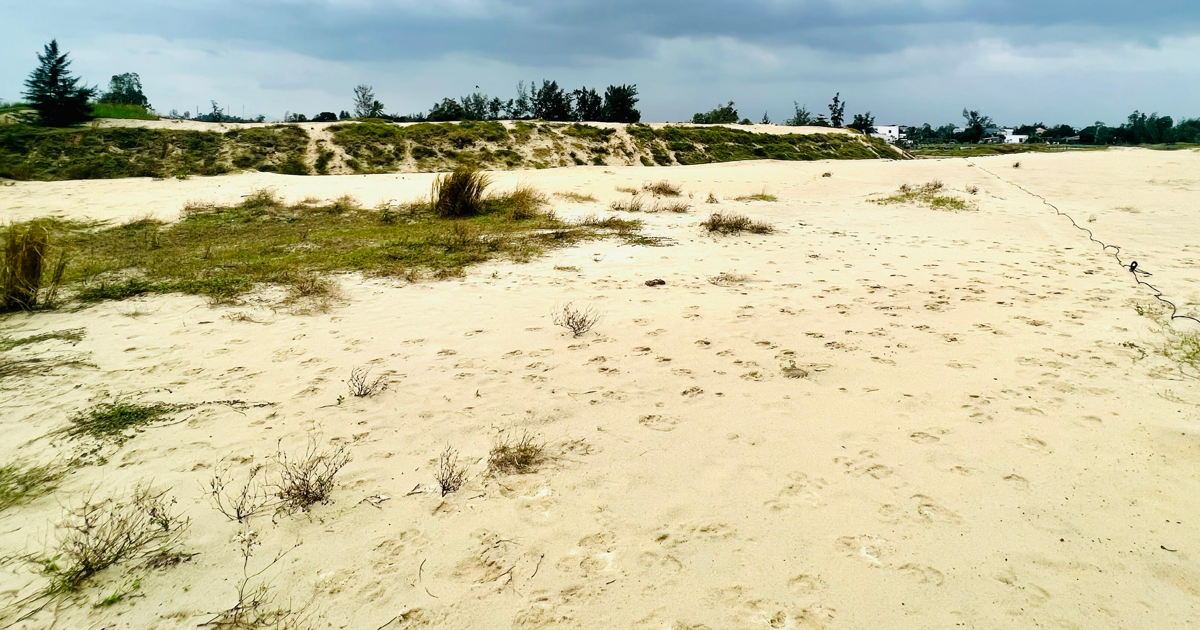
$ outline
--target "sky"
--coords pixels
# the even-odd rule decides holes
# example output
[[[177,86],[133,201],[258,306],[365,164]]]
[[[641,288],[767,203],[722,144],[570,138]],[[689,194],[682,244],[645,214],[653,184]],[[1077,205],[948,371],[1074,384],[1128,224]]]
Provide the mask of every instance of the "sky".
[[[1121,122],[1134,110],[1200,118],[1200,0],[643,0],[222,0],[188,1],[0,0],[5,25],[0,43],[0,99],[16,100],[42,46],[55,37],[73,60],[72,71],[103,89],[112,75],[137,71],[152,105],[160,112],[208,110],[215,99],[233,115],[283,117],[288,112],[349,111],[354,85],[370,84],[390,114],[424,111],[441,98],[479,91],[506,99],[514,96],[517,83],[553,79],[566,88],[637,84],[645,121],[682,121],[732,99],[742,116],[758,121],[766,113],[777,122],[791,115],[794,101],[819,114],[839,91],[849,114],[872,111],[877,124],[962,123],[962,108],[979,109],[1000,124]]]

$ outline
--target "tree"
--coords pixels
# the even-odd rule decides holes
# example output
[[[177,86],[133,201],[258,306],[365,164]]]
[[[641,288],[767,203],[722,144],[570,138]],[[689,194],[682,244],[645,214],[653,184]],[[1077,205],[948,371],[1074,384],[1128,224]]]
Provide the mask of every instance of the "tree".
[[[345,120],[351,118],[350,112],[343,110],[339,113],[338,118],[340,120]]]
[[[864,134],[873,134],[876,130],[874,124],[874,118],[870,111],[863,114],[855,114],[852,122],[846,127],[859,131]]]
[[[332,112],[325,111],[320,113],[313,118],[312,117],[312,122],[333,122],[338,120],[337,115]]]
[[[769,116],[768,112],[764,112],[764,114],[759,124],[768,125],[773,124]]]
[[[377,100],[373,91],[373,87],[363,84],[361,84],[354,88],[354,116],[357,118],[370,118],[379,117],[384,114],[384,106],[381,102]]]
[[[828,107],[830,111],[830,116],[829,120],[832,127],[839,128],[843,127],[844,117],[844,112],[846,104],[840,100],[840,92],[837,92]]]
[[[531,88],[530,99],[533,117],[549,121],[565,121],[571,119],[571,106],[570,97],[558,85],[556,81],[544,80],[540,88],[535,85]]]
[[[805,106],[798,105],[798,102],[794,102],[794,113],[793,117],[786,119],[783,124],[790,126],[807,126],[812,125],[814,121],[812,115]]]
[[[125,73],[111,77],[108,90],[100,97],[99,102],[104,103],[131,105],[138,106],[148,110],[151,109],[149,101],[143,93],[140,78],[137,73]]]
[[[513,120],[519,120],[528,118],[533,110],[529,93],[525,85],[524,81],[519,81],[517,87],[517,96],[515,100],[511,101],[507,113],[509,118]]]
[[[572,94],[574,102],[573,119],[580,121],[600,121],[603,116],[603,100],[595,89],[590,89],[585,86],[575,90]]]
[[[602,107],[601,120],[606,122],[629,123],[636,123],[640,121],[640,111],[635,107],[639,100],[637,96],[638,92],[636,84],[632,85],[623,85],[610,85],[606,90]]]
[[[739,116],[737,110],[733,101],[729,101],[725,106],[720,105],[714,109],[706,113],[695,113],[692,120],[692,124],[730,124],[739,122]]]
[[[32,107],[37,113],[40,124],[48,126],[63,127],[81,123],[91,119],[91,108],[88,102],[95,92],[93,88],[79,85],[80,78],[72,76],[68,69],[71,63],[66,53],[60,53],[57,41],[53,39],[44,49],[44,53],[38,55],[39,65],[25,82],[26,90],[24,94]]]
[[[435,104],[430,110],[426,120],[434,122],[457,121],[466,120],[466,113],[463,107],[459,102],[452,98],[444,98],[441,103]]]
[[[977,143],[982,139],[987,128],[992,126],[992,118],[983,115],[977,110],[969,110],[964,108],[962,115],[966,121],[966,128],[962,133],[958,134],[958,138],[965,142]]]

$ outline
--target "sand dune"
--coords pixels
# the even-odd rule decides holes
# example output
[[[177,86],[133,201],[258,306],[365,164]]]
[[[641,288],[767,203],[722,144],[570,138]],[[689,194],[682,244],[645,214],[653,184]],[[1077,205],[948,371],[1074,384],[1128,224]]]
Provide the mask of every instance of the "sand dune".
[[[192,522],[183,547],[197,556],[171,569],[109,571],[84,591],[79,605],[41,613],[15,627],[190,628],[233,604],[243,561],[234,538],[241,529],[212,509],[205,487],[220,462],[244,468],[317,435],[349,444],[353,458],[331,503],[299,516],[260,517],[254,571],[300,543],[266,574],[281,604],[307,608],[315,628],[1183,628],[1200,614],[1200,415],[1198,382],[1156,351],[1164,335],[1133,306],[1153,302],[1113,257],[1022,187],[1052,202],[1152,274],[1156,285],[1185,310],[1200,311],[1196,206],[1200,153],[1115,151],[907,162],[738,163],[664,169],[589,167],[495,174],[498,187],[525,181],[547,191],[594,193],[597,203],[554,203],[563,217],[605,212],[620,188],[662,178],[681,185],[693,206],[688,214],[646,214],[647,233],[672,239],[665,248],[596,241],[524,264],[496,263],[471,268],[464,279],[419,284],[340,276],[345,299],[326,314],[295,316],[254,303],[212,309],[197,297],[161,296],[0,320],[4,336],[84,327],[83,341],[44,348],[83,353],[92,366],[0,386],[0,460],[53,457],[71,447],[65,439],[42,439],[86,406],[116,394],[183,404],[238,399],[270,406],[199,405],[107,452],[107,463],[76,469],[55,494],[0,513],[0,550],[41,552],[63,510],[90,487],[112,492],[149,480],[171,491]],[[0,217],[21,218],[54,214],[119,221],[149,215],[172,220],[187,200],[231,201],[265,186],[291,200],[352,194],[369,205],[427,194],[432,175],[289,177],[263,173],[212,178],[26,183],[0,188]],[[487,477],[484,460],[497,437],[529,430],[543,439],[552,458],[534,474]],[[935,178],[975,209],[957,213],[871,200]],[[772,222],[776,234],[709,238],[697,224],[718,209]],[[465,488],[444,498],[433,486],[437,458],[448,444],[471,466]],[[595,331],[576,339],[552,324],[551,312],[568,301],[604,313]],[[10,559],[0,581],[4,600],[31,593],[41,579],[32,567]],[[347,397],[345,380],[357,365],[387,377],[388,389],[370,398]],[[102,608],[91,606],[137,576],[136,596]],[[731,200],[766,190],[777,202]]]

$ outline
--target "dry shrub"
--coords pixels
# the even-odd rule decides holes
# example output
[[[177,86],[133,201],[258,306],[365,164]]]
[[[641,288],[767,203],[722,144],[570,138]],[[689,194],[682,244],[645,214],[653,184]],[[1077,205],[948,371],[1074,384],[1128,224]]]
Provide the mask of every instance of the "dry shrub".
[[[718,204],[719,202],[718,198],[714,194],[710,192],[707,197],[705,203],[710,204]]]
[[[1012,168],[1016,169],[1020,169],[1022,165],[1023,164],[1019,161],[1012,163]]]
[[[632,195],[636,195],[640,192],[638,189],[631,187],[627,187],[619,186],[615,188],[619,192],[627,193]]]
[[[619,200],[615,201],[610,204],[610,209],[614,211],[635,212],[643,212],[645,208],[644,204],[640,197],[635,196],[627,200]]]
[[[460,489],[465,484],[467,468],[460,464],[457,451],[448,445],[439,458],[437,475],[436,479],[443,497]]]
[[[603,314],[596,311],[590,306],[582,310],[575,307],[569,302],[554,312],[553,317],[553,323],[570,331],[574,337],[579,337],[588,332],[602,319]]]
[[[431,204],[437,215],[444,218],[458,218],[474,216],[482,213],[486,189],[491,183],[491,179],[485,174],[471,167],[461,166],[450,173],[438,177],[434,180],[431,197]]]
[[[736,234],[746,231],[757,234],[769,234],[774,232],[774,227],[764,222],[753,221],[748,217],[734,213],[713,213],[709,218],[701,223],[701,227],[711,233],[722,234]]]
[[[179,556],[173,552],[191,521],[172,512],[175,500],[168,497],[166,491],[155,490],[149,485],[138,485],[129,500],[119,500],[115,497],[99,500],[87,495],[79,507],[71,510],[58,527],[58,548],[55,556],[44,563],[51,580],[47,595],[76,590],[89,578],[110,567],[127,561],[141,559],[160,566],[174,564],[166,556]]]
[[[363,365],[352,369],[351,375],[347,382],[350,393],[356,397],[369,397],[386,389],[387,385],[386,379],[383,375],[373,379],[368,378],[372,369]]]
[[[254,630],[270,628],[276,630],[296,630],[309,627],[304,610],[297,611],[274,605],[275,596],[268,582],[260,580],[253,588],[251,582],[257,580],[296,547],[278,553],[273,560],[251,574],[250,563],[255,548],[260,544],[257,532],[247,528],[238,534],[236,541],[239,545],[243,561],[242,577],[237,586],[237,601],[232,607],[213,614],[213,617],[199,626],[231,630]]]
[[[31,310],[39,306],[52,306],[66,266],[65,253],[60,252],[56,262],[50,265],[49,289],[42,296],[43,277],[46,271],[47,256],[50,246],[48,229],[39,223],[15,224],[8,225],[3,260],[3,267],[0,271],[0,312]]]
[[[979,187],[974,185],[968,185],[965,190],[969,194],[973,195],[977,195],[980,191]]]
[[[648,182],[642,185],[642,190],[657,196],[677,197],[681,195],[682,191],[681,187],[664,180],[652,183]]]
[[[351,461],[348,445],[339,443],[322,450],[314,438],[302,453],[290,457],[280,446],[272,459],[278,470],[279,479],[275,484],[275,493],[279,503],[279,511],[290,514],[300,511],[307,512],[314,504],[328,504],[333,489],[336,485],[336,477],[340,470]]]
[[[489,453],[488,466],[488,471],[493,474],[522,474],[532,472],[544,461],[544,444],[538,441],[536,437],[528,432],[523,432],[520,438],[513,440],[507,437],[498,440]]]
[[[210,481],[210,495],[215,509],[228,518],[239,523],[244,523],[253,517],[267,512],[274,508],[274,501],[271,493],[261,475],[265,468],[260,464],[250,467],[245,483],[238,488],[229,488],[230,482],[233,472],[227,467],[219,468]]]
[[[569,201],[577,203],[596,202],[597,200],[595,196],[591,194],[583,194],[571,191],[567,192],[558,192],[554,193],[554,196]]]

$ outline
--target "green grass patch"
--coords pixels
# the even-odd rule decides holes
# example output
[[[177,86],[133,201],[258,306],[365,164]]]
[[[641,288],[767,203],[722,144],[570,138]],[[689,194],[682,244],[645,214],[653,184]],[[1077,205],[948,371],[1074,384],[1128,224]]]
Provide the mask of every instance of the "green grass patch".
[[[67,251],[70,261],[64,277],[64,288],[80,302],[119,300],[145,294],[178,293],[206,296],[213,303],[229,303],[259,285],[277,285],[299,294],[315,273],[350,272],[415,279],[422,277],[444,278],[461,275],[467,266],[498,258],[523,262],[554,248],[621,233],[620,226],[599,226],[560,220],[547,207],[547,198],[536,190],[522,186],[515,190],[481,194],[465,218],[441,216],[429,200],[363,209],[351,199],[286,204],[269,191],[259,191],[233,206],[190,205],[179,222],[168,224],[146,219],[116,226],[50,223],[54,242]]]
[[[98,404],[71,417],[71,426],[67,431],[68,436],[81,437],[87,436],[103,440],[123,442],[150,424],[163,420],[184,407],[179,405],[157,402],[145,404],[121,400]]]
[[[63,472],[60,468],[48,465],[31,465],[20,462],[0,465],[0,512],[20,503],[31,500],[50,492],[55,489],[62,476]]]
[[[674,155],[674,161],[684,165],[747,160],[770,159],[795,161],[800,160],[901,158],[899,154],[883,140],[855,134],[765,134],[723,127],[692,127],[668,126],[656,129],[646,125],[636,124],[625,127],[642,150],[650,151],[655,162],[661,165],[672,163],[668,155]]]
[[[916,157],[971,157],[1028,153],[1058,153],[1074,151],[1085,151],[1102,150],[1106,148],[1102,146],[1056,145],[1036,143],[1032,144],[925,144],[909,149],[910,153]]]
[[[416,162],[419,170],[451,170],[459,165],[486,168],[514,168],[522,165],[521,155],[508,148],[513,139],[503,124],[493,121],[465,121],[457,123],[422,123],[410,125],[399,125],[381,121],[368,121],[357,123],[333,125],[328,129],[333,135],[333,142],[341,147],[353,160],[351,167],[360,172],[390,172],[398,169],[410,154]],[[491,149],[499,144],[500,150]]]
[[[924,205],[933,209],[957,212],[961,211],[974,210],[975,206],[971,203],[950,195],[941,194],[945,188],[943,182],[935,180],[918,186],[903,184],[895,194],[884,198],[871,200],[878,205],[901,204],[913,204]]]
[[[94,103],[92,106],[92,115],[97,118],[122,119],[157,120],[160,118],[141,106],[137,105],[105,103]]]

